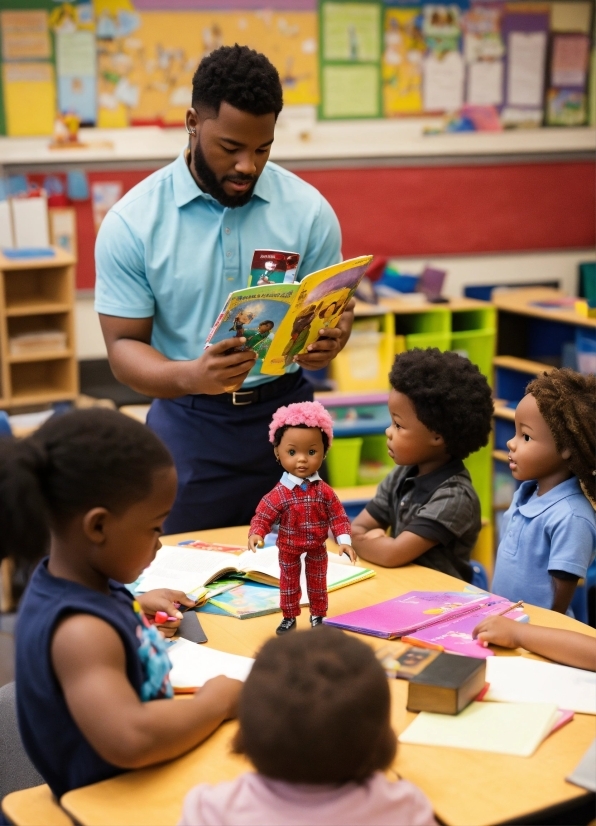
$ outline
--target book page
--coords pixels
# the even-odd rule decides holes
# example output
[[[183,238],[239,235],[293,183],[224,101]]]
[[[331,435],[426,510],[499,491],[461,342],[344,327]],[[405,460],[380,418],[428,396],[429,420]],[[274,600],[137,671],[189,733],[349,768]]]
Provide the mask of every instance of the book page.
[[[490,683],[490,688],[484,699],[488,701],[515,702],[525,703],[536,702],[552,702],[563,708],[586,714],[596,714],[596,673],[570,667],[517,656],[518,657],[494,657],[487,661],[486,681]]]
[[[248,675],[254,663],[254,659],[228,653],[193,643],[183,639],[180,639],[168,648],[168,656],[172,664],[172,669],[170,673],[170,680],[175,691],[182,691],[200,687],[211,678],[221,675],[244,681]]]
[[[550,731],[557,717],[557,705],[541,703],[527,704],[518,703],[502,704],[474,702],[457,715],[421,712],[399,737],[400,743],[406,743],[478,750],[527,757],[531,755]]]
[[[135,590],[141,593],[157,588],[170,588],[183,591],[188,593],[204,585],[221,572],[237,570],[237,559],[227,553],[195,550],[182,547],[164,545],[158,552],[152,563],[143,573]]]

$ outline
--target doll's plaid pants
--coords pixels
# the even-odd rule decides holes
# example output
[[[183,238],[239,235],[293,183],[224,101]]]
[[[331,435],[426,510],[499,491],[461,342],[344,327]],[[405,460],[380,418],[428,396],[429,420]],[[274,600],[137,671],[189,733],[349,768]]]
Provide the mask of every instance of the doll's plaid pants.
[[[279,545],[280,583],[280,606],[284,617],[291,618],[299,616],[301,612],[300,605],[301,588],[300,584],[301,562],[300,551],[291,550]],[[310,612],[312,616],[325,616],[328,608],[328,599],[326,578],[328,559],[326,546],[306,552],[305,565],[308,597],[310,604]]]

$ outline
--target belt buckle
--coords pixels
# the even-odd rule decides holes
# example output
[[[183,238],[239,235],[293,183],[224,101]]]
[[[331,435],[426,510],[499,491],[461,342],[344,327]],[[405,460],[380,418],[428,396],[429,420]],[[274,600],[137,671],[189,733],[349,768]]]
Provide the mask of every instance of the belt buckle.
[[[232,404],[235,406],[243,406],[248,405],[252,403],[253,390],[249,390],[243,391],[232,391]],[[252,397],[246,401],[237,400],[237,396],[249,395]]]

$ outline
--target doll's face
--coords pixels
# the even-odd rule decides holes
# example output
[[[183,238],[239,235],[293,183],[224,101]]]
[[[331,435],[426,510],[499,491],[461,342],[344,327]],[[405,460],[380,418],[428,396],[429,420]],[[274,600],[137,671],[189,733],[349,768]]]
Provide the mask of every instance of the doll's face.
[[[567,468],[568,450],[560,454],[557,450],[553,436],[539,410],[534,396],[527,394],[518,405],[515,414],[515,436],[506,443],[509,451],[510,468],[513,476],[520,481],[537,480],[539,484],[539,493],[542,494],[572,475]]]
[[[322,435],[319,428],[308,428],[290,427],[284,432],[279,446],[275,447],[275,454],[286,471],[300,478],[305,478],[318,471],[322,464],[324,457],[324,449]]]

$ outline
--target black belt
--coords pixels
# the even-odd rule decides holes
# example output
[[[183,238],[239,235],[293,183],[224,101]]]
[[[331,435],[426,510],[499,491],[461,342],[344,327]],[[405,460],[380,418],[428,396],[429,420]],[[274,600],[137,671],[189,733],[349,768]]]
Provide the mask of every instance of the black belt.
[[[209,400],[235,406],[244,406],[270,400],[286,393],[301,380],[303,371],[299,370],[284,375],[277,379],[257,386],[253,388],[241,389],[232,392],[213,395],[202,394],[182,396],[173,401],[188,407],[196,407],[199,399],[203,402]]]

